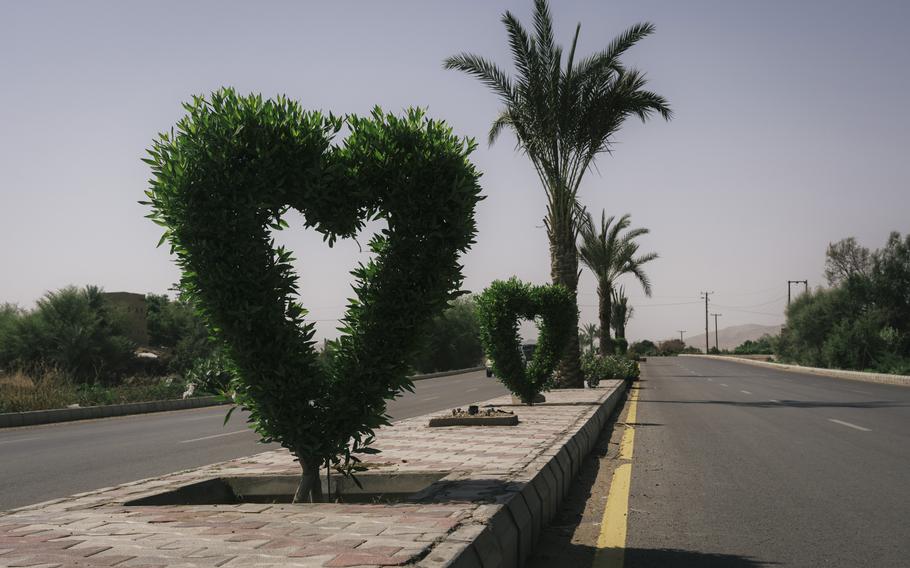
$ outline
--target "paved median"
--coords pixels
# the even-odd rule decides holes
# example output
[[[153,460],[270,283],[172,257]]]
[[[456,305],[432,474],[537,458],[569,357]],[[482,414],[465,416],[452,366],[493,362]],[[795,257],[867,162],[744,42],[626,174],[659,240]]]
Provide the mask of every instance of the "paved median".
[[[507,396],[486,402],[514,411],[521,422],[515,427],[427,427],[428,415],[405,420],[379,431],[375,447],[382,452],[372,457],[363,479],[433,480],[425,487],[396,502],[373,501],[300,505],[263,502],[214,503],[204,494],[201,504],[174,504],[168,499],[217,483],[243,484],[252,479],[270,479],[279,484],[298,474],[299,469],[287,452],[277,451],[110,488],[0,514],[0,564],[72,566],[94,564],[133,568],[140,566],[373,566],[410,564],[426,567],[457,566],[519,566],[524,562],[540,532],[556,512],[574,476],[626,387],[618,380],[593,389],[548,392],[548,403],[531,407],[510,405]]]

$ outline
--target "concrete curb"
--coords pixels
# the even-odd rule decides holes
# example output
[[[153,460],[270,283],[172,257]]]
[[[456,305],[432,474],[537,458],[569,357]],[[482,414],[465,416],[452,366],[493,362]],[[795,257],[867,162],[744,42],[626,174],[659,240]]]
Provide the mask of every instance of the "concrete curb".
[[[485,366],[478,366],[469,368],[446,371],[424,374],[414,375],[410,377],[412,381],[416,381],[435,378],[484,370]]]
[[[604,426],[628,389],[629,383],[625,382],[623,386],[614,390],[605,401],[567,428],[567,435],[531,463],[539,466],[536,473],[524,479],[516,479],[514,492],[498,501],[497,505],[480,505],[473,515],[474,524],[467,524],[452,533],[425,558],[416,565],[421,568],[518,568],[524,565],[531,554],[542,530],[554,517],[568,493],[575,476],[580,469],[582,461],[593,448]]]
[[[104,418],[118,416],[203,407],[225,404],[218,396],[205,396],[185,399],[166,400],[99,406],[32,411],[0,414],[0,428],[35,425],[80,420]]]
[[[11,413],[0,413],[0,428],[27,426],[81,420],[92,419],[186,409],[227,404],[215,396],[206,396],[186,399],[178,399],[75,408],[53,409]],[[411,380],[416,381],[483,370],[484,366],[411,376]]]
[[[910,387],[910,376],[872,373],[856,371],[808,367],[797,365],[777,363],[737,357],[709,355],[685,354],[679,356],[690,357],[696,357],[730,361],[753,365],[814,375],[872,383],[896,385]]]

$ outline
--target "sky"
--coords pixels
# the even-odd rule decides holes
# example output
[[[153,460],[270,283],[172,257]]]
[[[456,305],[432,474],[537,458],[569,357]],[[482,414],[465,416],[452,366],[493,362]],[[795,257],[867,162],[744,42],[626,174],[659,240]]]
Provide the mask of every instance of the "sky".
[[[97,284],[109,291],[166,293],[180,277],[166,247],[156,248],[161,229],[144,218],[143,198],[150,172],[142,157],[154,138],[182,117],[181,102],[224,86],[271,97],[283,93],[310,109],[365,114],[375,105],[396,113],[414,105],[451,124],[457,134],[480,141],[471,159],[479,169],[485,199],[477,206],[478,242],[464,257],[465,288],[478,293],[492,281],[513,276],[539,284],[549,280],[544,193],[527,158],[516,152],[511,134],[488,147],[485,135],[500,106],[497,98],[472,77],[442,69],[443,58],[464,51],[478,53],[512,69],[500,14],[509,9],[530,26],[532,1],[236,2],[32,2],[0,1],[0,301],[31,307],[45,292],[69,285]],[[650,20],[658,30],[626,54],[625,61],[647,73],[650,88],[668,98],[675,115],[671,122],[629,120],[615,138],[613,152],[600,158],[581,186],[580,201],[595,214],[631,215],[632,225],[651,229],[640,241],[642,251],[656,251],[661,257],[646,266],[655,292],[647,299],[633,280],[622,281],[636,310],[626,332],[629,339],[663,339],[704,332],[703,290],[712,291],[710,312],[721,312],[720,326],[783,323],[788,280],[807,279],[811,287],[822,285],[826,244],[852,235],[867,247],[882,247],[890,231],[910,232],[910,115],[906,107],[910,85],[910,3],[904,1],[602,1],[552,1],[557,39],[566,45],[580,21],[579,54],[598,51],[629,25]],[[349,270],[365,256],[352,241],[330,248],[292,216],[292,227],[278,238],[296,251],[301,301],[317,324],[317,337],[332,337],[350,290]],[[582,323],[596,321],[595,279],[584,271],[578,291]]]

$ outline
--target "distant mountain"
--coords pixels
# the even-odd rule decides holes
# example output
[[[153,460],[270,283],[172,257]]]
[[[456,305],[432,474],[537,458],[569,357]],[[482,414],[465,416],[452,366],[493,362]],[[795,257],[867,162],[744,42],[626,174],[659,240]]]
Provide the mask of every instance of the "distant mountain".
[[[725,349],[732,350],[747,340],[756,340],[765,334],[778,335],[783,325],[775,325],[743,324],[745,325],[732,326],[718,329],[718,345],[721,350]],[[685,338],[685,344],[704,350],[705,346],[705,333]],[[711,325],[709,340],[710,347],[714,347],[715,341],[714,329]]]

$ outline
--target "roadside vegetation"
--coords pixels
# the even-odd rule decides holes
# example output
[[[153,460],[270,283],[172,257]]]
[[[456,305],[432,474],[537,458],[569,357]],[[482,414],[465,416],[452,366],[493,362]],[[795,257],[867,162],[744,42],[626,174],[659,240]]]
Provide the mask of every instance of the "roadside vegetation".
[[[775,352],[779,360],[802,365],[910,375],[910,235],[902,237],[898,232],[892,232],[883,248],[872,251],[860,246],[851,237],[830,245],[827,252],[826,277],[830,287],[815,290],[796,298],[788,308],[786,326],[779,339]]]
[[[7,304],[0,307],[0,413],[59,408],[74,405],[86,406],[181,398],[184,394],[195,395],[215,393],[212,383],[203,383],[195,369],[209,363],[214,354],[214,348],[203,325],[190,306],[162,295],[146,296],[150,345],[141,347],[128,337],[125,315],[105,299],[101,288],[94,286],[68,287],[46,294],[31,311]]]

